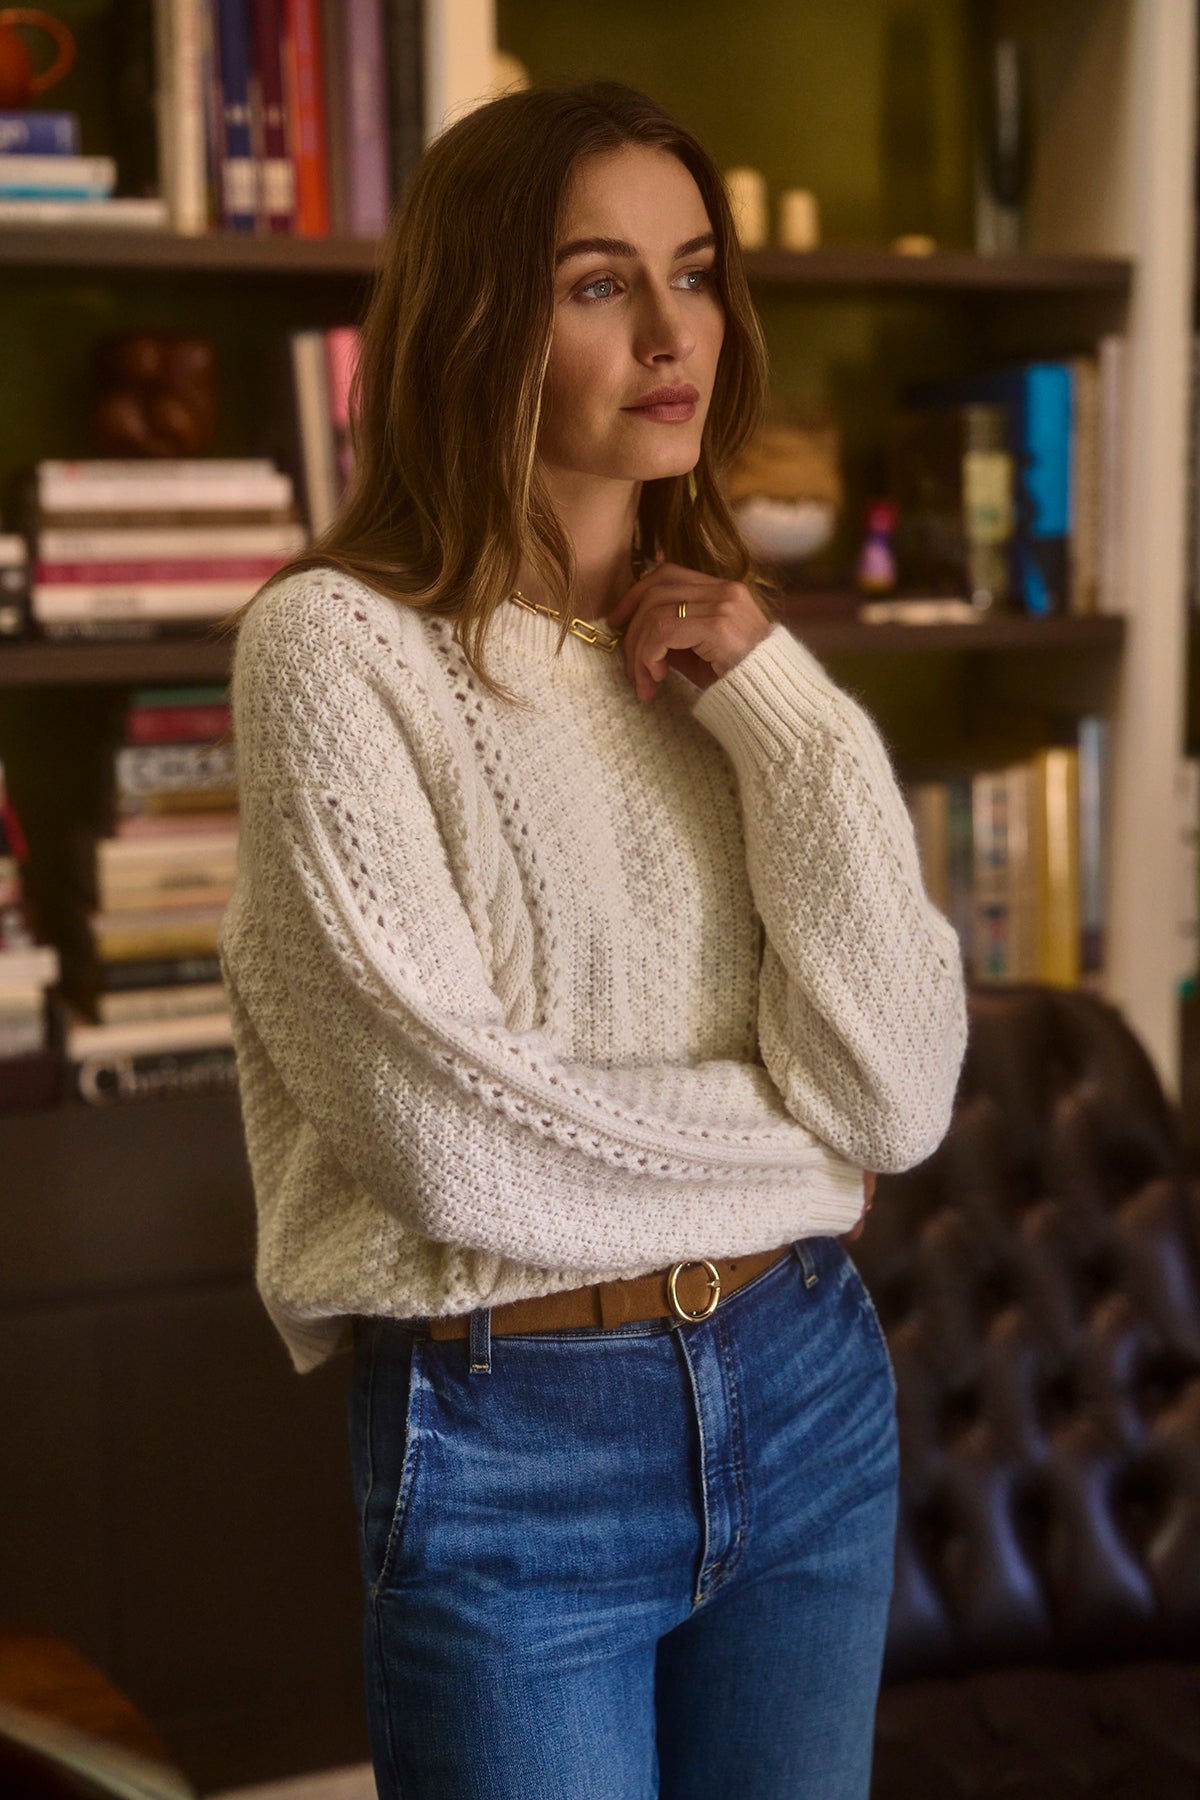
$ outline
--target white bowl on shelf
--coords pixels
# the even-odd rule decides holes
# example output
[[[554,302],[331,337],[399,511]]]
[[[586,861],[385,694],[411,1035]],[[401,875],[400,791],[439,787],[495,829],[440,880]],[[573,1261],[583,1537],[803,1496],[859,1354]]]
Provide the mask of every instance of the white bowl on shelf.
[[[749,547],[755,556],[774,562],[798,562],[813,556],[829,542],[836,524],[836,508],[827,501],[807,500],[782,500],[755,495],[737,503],[733,510]]]

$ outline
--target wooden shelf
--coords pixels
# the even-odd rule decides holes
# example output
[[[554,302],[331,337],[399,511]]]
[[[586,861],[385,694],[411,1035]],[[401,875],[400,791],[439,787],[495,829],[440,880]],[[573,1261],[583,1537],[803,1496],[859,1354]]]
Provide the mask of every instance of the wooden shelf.
[[[947,622],[916,625],[892,621],[865,624],[854,619],[807,619],[789,611],[785,600],[780,603],[785,622],[818,658],[840,654],[916,654],[932,652],[971,653],[1018,651],[1037,653],[1050,649],[1065,649],[1075,652],[1092,649],[1119,650],[1125,639],[1125,617],[1108,615],[1043,619],[1010,615],[966,623]]]
[[[943,250],[928,256],[904,256],[871,246],[823,247],[806,253],[770,248],[746,253],[747,272],[754,285],[826,290],[939,291],[966,294],[1128,294],[1133,264],[1126,258],[1026,253],[986,256],[963,250]],[[376,239],[268,237],[222,233],[194,237],[102,226],[42,227],[8,225],[0,228],[0,264],[15,266],[125,270],[139,274],[243,271],[262,274],[364,277],[373,273],[380,249]]]
[[[87,642],[0,642],[0,688],[18,686],[154,684],[178,681],[221,682],[229,677],[233,640],[201,637]]]
[[[839,654],[906,654],[930,652],[1041,651],[1055,647],[1076,651],[1094,648],[1119,650],[1125,631],[1124,617],[1104,616],[1042,620],[1014,617],[962,624],[907,625],[900,623],[863,624],[853,620],[803,619],[789,615],[784,604],[784,621],[818,657]],[[0,688],[18,686],[93,685],[228,680],[234,640],[199,637],[132,641],[0,643]]]

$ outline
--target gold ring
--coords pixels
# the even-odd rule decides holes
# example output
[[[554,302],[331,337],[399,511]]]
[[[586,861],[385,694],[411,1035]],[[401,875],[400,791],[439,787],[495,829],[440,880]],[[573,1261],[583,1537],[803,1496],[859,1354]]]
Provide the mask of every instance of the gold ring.
[[[686,601],[681,600],[678,605],[678,616],[682,621],[686,616]]]
[[[671,1306],[676,1318],[687,1321],[700,1321],[711,1315],[719,1302],[721,1290],[719,1272],[711,1261],[703,1259],[695,1263],[681,1262],[674,1264],[668,1275],[668,1289]],[[682,1308],[677,1298],[677,1279],[682,1270],[692,1266],[702,1266],[708,1271],[711,1291],[708,1304],[702,1311],[691,1313]]]

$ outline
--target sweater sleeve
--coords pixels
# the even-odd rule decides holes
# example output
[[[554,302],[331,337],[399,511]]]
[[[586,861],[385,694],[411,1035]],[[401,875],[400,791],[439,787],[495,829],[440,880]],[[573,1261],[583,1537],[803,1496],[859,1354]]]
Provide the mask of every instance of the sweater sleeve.
[[[237,646],[231,687],[241,810],[238,869],[217,939],[239,1060],[250,1071],[266,1055],[305,1126],[376,1201],[421,1235],[543,1266],[625,1271],[636,1261],[709,1254],[717,1239],[746,1252],[808,1234],[846,1231],[862,1212],[862,1169],[789,1113],[767,1071],[756,1062],[709,1060],[689,1065],[596,1067],[562,1059],[542,1030],[508,1026],[448,858],[443,832],[456,826],[436,813],[408,741],[415,726],[363,642],[310,607],[297,627],[249,614]],[[249,1135],[256,1095],[248,1089],[242,1099]]]
[[[901,1172],[930,1156],[948,1130],[968,1033],[965,979],[957,931],[927,898],[910,814],[878,731],[865,710],[836,685],[785,624],[779,621],[749,654],[697,696],[692,716],[718,738],[735,768],[743,817],[749,881],[764,929],[758,1020],[760,1053],[793,1117],[848,1158],[878,1172]]]

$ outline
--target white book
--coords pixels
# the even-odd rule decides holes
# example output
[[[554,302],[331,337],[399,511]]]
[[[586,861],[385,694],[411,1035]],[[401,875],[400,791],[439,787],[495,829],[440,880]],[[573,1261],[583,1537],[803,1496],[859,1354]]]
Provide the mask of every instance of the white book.
[[[36,154],[6,154],[0,161],[0,185],[17,186],[112,189],[116,184],[117,168],[115,160],[107,156],[63,156]]]
[[[154,473],[151,465],[143,464],[140,478],[57,481],[44,479],[38,483],[38,503],[43,512],[88,511],[173,511],[193,505],[198,511],[219,508],[243,512],[292,506],[295,494],[291,478],[283,473],[250,481],[232,474],[218,480],[177,481]]]
[[[328,364],[324,331],[315,330],[293,332],[290,337],[293,385],[303,466],[308,523],[313,537],[318,537],[332,521],[338,504],[337,469],[329,397]]]
[[[139,1052],[225,1045],[232,1042],[230,1018],[227,1010],[222,1012],[101,1024],[72,1020],[67,1024],[65,1049],[67,1057],[73,1060],[105,1053],[133,1054]]]
[[[38,533],[37,554],[44,562],[93,561],[126,558],[275,555],[291,556],[304,550],[308,537],[302,523],[248,525],[155,527],[47,528]],[[3,560],[3,539],[0,539],[0,560]]]
[[[216,617],[251,598],[256,589],[246,581],[221,581],[204,583],[141,583],[119,584],[61,583],[34,585],[30,599],[34,618],[48,622],[110,618],[203,619]]]
[[[0,196],[0,225],[28,225],[40,227],[54,227],[84,225],[110,229],[164,230],[171,220],[166,201],[157,197],[120,197],[84,199],[27,199]]]
[[[234,859],[239,839],[238,829],[219,829],[203,833],[193,832],[174,838],[164,835],[157,838],[127,839],[104,838],[97,841],[97,866],[103,872],[117,869],[156,868],[176,862],[193,863],[198,857]]]
[[[203,64],[203,32],[206,0],[154,0],[157,134],[161,185],[174,231],[187,235],[203,235],[208,229],[207,182]]]
[[[0,950],[0,991],[7,990],[10,986],[51,985],[59,979],[60,972],[59,953],[52,945],[31,945],[31,946]]]

